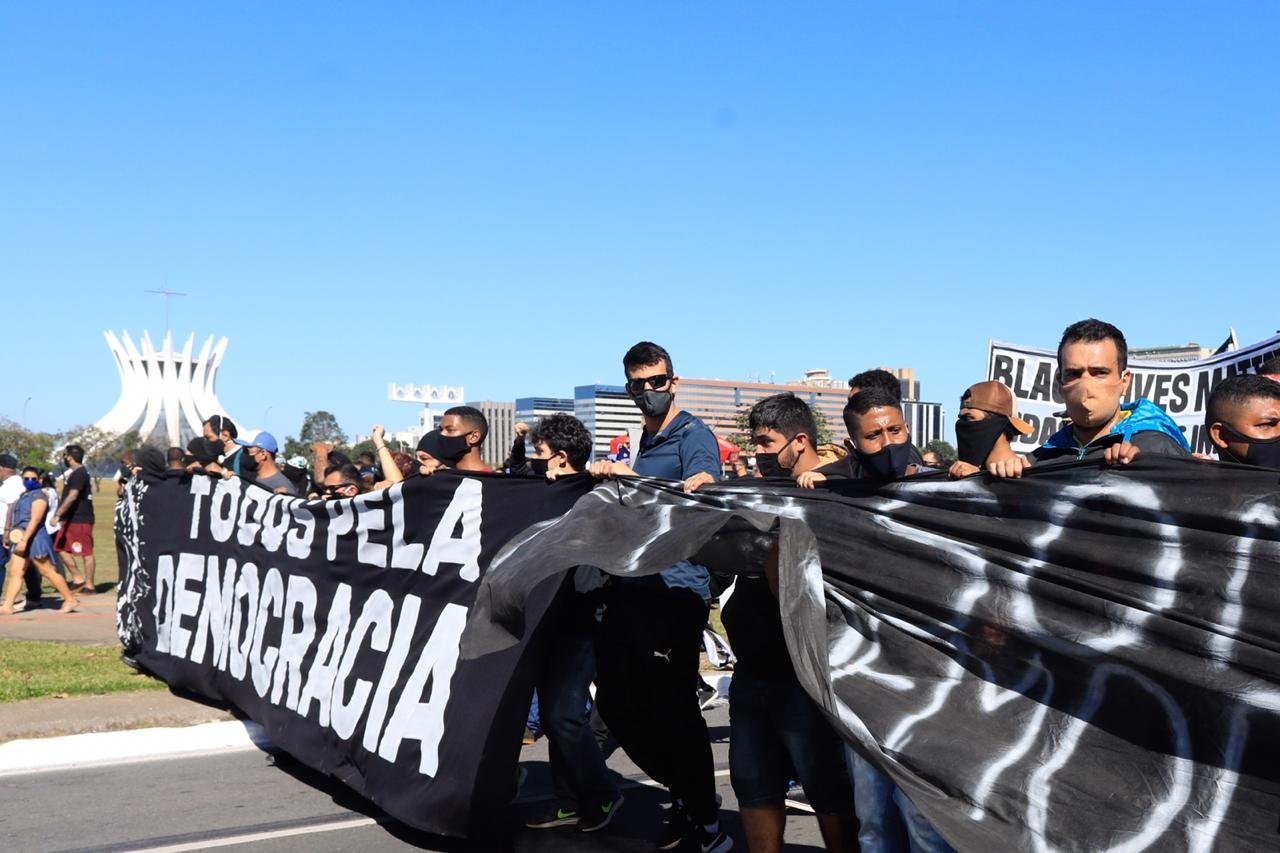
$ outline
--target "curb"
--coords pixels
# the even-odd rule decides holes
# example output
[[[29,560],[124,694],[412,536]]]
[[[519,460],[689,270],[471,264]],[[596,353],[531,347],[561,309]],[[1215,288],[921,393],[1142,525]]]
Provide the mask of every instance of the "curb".
[[[265,750],[270,748],[270,741],[261,726],[251,721],[230,720],[185,727],[161,727],[45,738],[15,740],[0,745],[0,777],[20,774],[183,757],[217,752],[253,749]]]
[[[249,749],[268,750],[272,744],[263,727],[250,720],[229,720],[182,727],[158,727],[42,738],[20,739],[0,744],[0,777],[30,773],[99,766]],[[732,674],[716,679],[714,699],[727,699]]]

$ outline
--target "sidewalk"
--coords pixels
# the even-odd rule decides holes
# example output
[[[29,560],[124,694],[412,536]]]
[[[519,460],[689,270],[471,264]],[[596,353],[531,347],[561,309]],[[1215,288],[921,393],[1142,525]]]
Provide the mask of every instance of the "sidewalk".
[[[159,690],[122,693],[35,699],[0,704],[0,743],[14,740],[165,726],[185,727],[210,722],[236,719],[228,710]],[[101,645],[120,649],[115,624],[116,593],[113,588],[106,592],[82,597],[79,609],[71,614],[58,614],[59,597],[55,594],[45,596],[43,608],[0,618],[0,639],[47,641],[81,645]]]
[[[221,708],[162,691],[139,691],[126,693],[34,699],[0,704],[0,743],[27,738],[44,738],[74,734],[94,733],[164,726],[183,727],[218,721],[235,720],[234,715]]]
[[[80,597],[80,604],[76,612],[65,614],[56,612],[62,601],[56,593],[45,595],[40,609],[19,613],[12,616],[0,616],[0,638],[7,639],[60,642],[82,645],[105,645],[118,646],[115,623],[116,594],[113,587],[106,592]]]

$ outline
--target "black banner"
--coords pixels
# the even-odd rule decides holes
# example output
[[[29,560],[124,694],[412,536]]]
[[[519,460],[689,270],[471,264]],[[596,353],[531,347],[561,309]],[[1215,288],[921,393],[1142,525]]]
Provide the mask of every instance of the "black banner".
[[[855,481],[812,492],[757,481],[685,495],[672,483],[629,479],[593,492],[538,536],[500,554],[486,577],[463,642],[464,657],[495,653],[523,634],[523,610],[539,579],[584,559],[613,574],[648,574],[700,552],[730,564],[759,565],[760,532],[774,532],[779,549],[780,597],[786,639],[802,683],[848,741],[892,776],[949,842],[961,850],[1259,850],[1280,848],[1280,476],[1257,468],[1159,457],[1112,469],[1089,463],[1034,468],[1020,480],[919,478],[875,490]],[[736,527],[742,553],[716,542]]]
[[[135,478],[117,510],[117,540],[122,557],[117,622],[122,642],[145,668],[172,685],[230,703],[264,726],[273,744],[309,766],[339,779],[406,824],[443,835],[472,835],[491,827],[512,798],[520,735],[537,669],[537,642],[520,642],[480,661],[459,661],[459,641],[479,584],[493,555],[518,532],[537,533],[538,522],[561,515],[594,484],[584,476],[555,481],[442,472],[349,500],[306,501],[273,494],[244,482],[200,475],[169,479]],[[550,580],[532,595],[522,615],[533,629],[554,600],[557,584]]]

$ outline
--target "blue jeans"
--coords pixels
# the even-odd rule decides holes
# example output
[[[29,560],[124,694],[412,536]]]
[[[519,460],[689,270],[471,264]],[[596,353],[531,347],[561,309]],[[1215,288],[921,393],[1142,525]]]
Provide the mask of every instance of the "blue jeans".
[[[855,811],[860,824],[858,839],[861,852],[869,853],[954,853],[953,848],[941,837],[924,816],[889,777],[846,744],[844,748],[846,760],[854,790]]]
[[[539,698],[536,689],[533,694],[530,707],[526,721],[526,728],[536,734],[541,734],[541,728]]]
[[[556,796],[564,802],[576,802],[580,810],[617,800],[618,790],[608,771],[590,723],[590,703],[589,685],[595,676],[595,660],[592,637],[587,632],[562,628],[552,640],[545,670],[537,686],[542,729],[549,742],[550,769]]]
[[[730,686],[730,781],[741,807],[782,806],[790,778],[798,778],[813,809],[820,814],[852,815],[853,803],[839,738],[795,678],[775,680],[762,679],[740,670],[733,677]]]

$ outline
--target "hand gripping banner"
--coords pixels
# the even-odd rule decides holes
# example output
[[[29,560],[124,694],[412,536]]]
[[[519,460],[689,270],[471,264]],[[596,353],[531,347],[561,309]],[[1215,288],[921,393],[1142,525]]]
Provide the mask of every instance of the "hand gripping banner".
[[[760,552],[777,542],[784,631],[800,680],[846,740],[890,775],[958,850],[1260,850],[1280,848],[1280,473],[1253,467],[1153,457],[1119,469],[1084,463],[1032,469],[1022,480],[919,478],[875,489],[854,481],[825,491],[801,491],[775,481],[725,485],[690,496],[671,483],[629,479],[598,488],[561,519],[503,549],[484,579],[463,642],[463,657],[493,654],[524,634],[524,604],[540,579],[585,559],[613,574],[648,574],[688,557],[731,572],[762,564]]]
[[[588,477],[547,480],[442,472],[352,499],[321,502],[279,496],[242,481],[196,476],[135,478],[117,509],[117,542],[122,570],[117,613],[121,641],[142,666],[171,685],[229,703],[263,726],[274,744],[305,764],[340,780],[410,826],[445,835],[480,835],[512,800],[521,731],[537,669],[536,625],[555,597],[557,584],[551,580],[528,599],[526,640],[480,661],[459,661],[459,640],[479,582],[497,550],[517,533],[563,513],[594,484]]]

